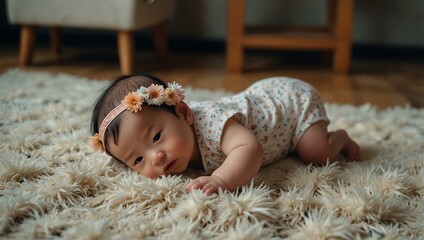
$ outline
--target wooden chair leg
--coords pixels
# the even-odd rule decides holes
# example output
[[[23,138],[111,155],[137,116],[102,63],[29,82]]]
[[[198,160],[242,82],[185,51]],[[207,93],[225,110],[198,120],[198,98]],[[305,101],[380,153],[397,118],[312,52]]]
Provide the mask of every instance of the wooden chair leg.
[[[166,24],[162,23],[152,27],[151,32],[152,38],[156,53],[157,54],[161,57],[164,57],[168,55],[168,43],[165,25]]]
[[[354,4],[354,0],[338,0],[336,8],[335,34],[337,41],[333,58],[333,71],[337,73],[347,73],[350,67],[351,59],[352,38],[353,18]]]
[[[36,27],[34,26],[22,26],[21,29],[20,43],[20,47],[19,64],[24,67],[29,65],[31,63],[36,39]]]
[[[227,66],[228,70],[233,71],[239,72],[243,70],[244,56],[244,48],[243,44],[244,28],[244,22],[245,0],[228,0],[228,15],[227,38]]]
[[[50,29],[50,35],[51,49],[56,60],[58,58],[61,52],[61,41],[60,28],[58,27],[53,27],[51,28]]]
[[[134,49],[135,51],[134,43],[134,39],[133,32],[131,31],[119,31],[117,35],[118,49],[121,73],[125,75],[133,73],[134,69]]]
[[[327,0],[327,24],[326,28],[328,32],[335,32],[335,24],[337,0]]]

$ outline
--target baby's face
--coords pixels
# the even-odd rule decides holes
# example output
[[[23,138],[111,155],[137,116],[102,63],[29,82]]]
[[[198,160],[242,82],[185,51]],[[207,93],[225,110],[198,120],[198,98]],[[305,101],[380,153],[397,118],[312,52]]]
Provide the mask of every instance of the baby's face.
[[[116,145],[112,138],[109,140],[109,149],[112,155],[120,160],[132,169],[147,177],[154,178],[164,175],[178,174],[185,171],[193,157],[194,149],[197,143],[191,129],[192,119],[186,119],[183,114],[175,115],[169,112],[162,110],[153,109],[144,105],[141,112],[136,113],[124,112],[120,122],[119,137]]]

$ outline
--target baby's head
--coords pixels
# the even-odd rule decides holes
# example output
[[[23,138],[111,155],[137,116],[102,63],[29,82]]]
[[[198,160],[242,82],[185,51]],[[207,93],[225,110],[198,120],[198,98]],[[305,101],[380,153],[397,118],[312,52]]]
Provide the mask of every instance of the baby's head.
[[[194,142],[191,126],[193,118],[190,108],[184,102],[184,91],[177,83],[166,84],[159,79],[149,75],[134,75],[122,77],[112,82],[103,92],[95,103],[91,121],[91,131],[94,136],[90,140],[94,148],[107,153],[141,174],[145,176],[154,178],[162,175],[182,173],[186,168],[192,157]]]

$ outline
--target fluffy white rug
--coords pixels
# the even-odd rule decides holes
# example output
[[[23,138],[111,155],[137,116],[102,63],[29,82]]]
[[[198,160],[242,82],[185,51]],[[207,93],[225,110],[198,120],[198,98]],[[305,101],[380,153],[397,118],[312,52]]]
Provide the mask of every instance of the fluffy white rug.
[[[235,193],[226,192],[219,195],[207,196],[198,191],[188,193],[183,190],[189,177],[198,176],[201,172],[191,171],[184,175],[151,180],[137,175],[105,155],[93,152],[87,142],[89,134],[89,120],[93,102],[107,82],[89,80],[63,74],[55,75],[10,70],[0,75],[0,237],[21,239],[42,238],[89,239],[139,239],[150,238],[179,239],[271,239],[280,238],[303,239],[359,239],[363,238],[384,239],[417,238],[424,236],[424,109],[415,109],[407,107],[379,110],[369,104],[358,107],[326,104],[329,116],[332,121],[331,128],[346,128],[362,147],[363,156],[360,162],[347,162],[342,159],[336,163],[322,167],[306,166],[293,157],[289,157],[263,169],[251,185],[241,188]],[[228,93],[188,89],[188,96],[191,101],[215,98]]]

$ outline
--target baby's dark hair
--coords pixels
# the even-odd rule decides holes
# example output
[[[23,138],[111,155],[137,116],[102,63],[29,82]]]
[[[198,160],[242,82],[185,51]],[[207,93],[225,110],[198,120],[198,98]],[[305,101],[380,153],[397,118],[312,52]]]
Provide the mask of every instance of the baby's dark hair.
[[[158,78],[148,74],[140,74],[138,75],[128,75],[122,76],[110,83],[102,92],[95,102],[91,119],[91,131],[92,135],[98,133],[100,125],[103,120],[114,108],[118,106],[128,93],[135,91],[142,86],[147,87],[153,84],[162,85],[165,89],[168,85]],[[111,135],[113,136],[113,141],[117,144],[119,133],[119,127],[122,114],[114,119],[109,125],[104,134],[104,139],[105,151],[110,154],[108,141]],[[155,109],[163,109],[176,115],[175,107],[164,104],[160,106],[148,106]]]

